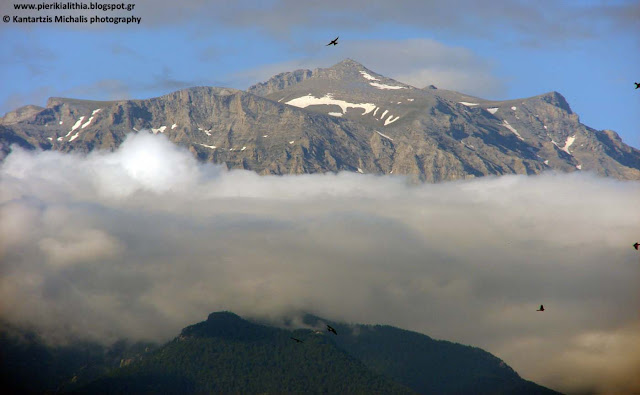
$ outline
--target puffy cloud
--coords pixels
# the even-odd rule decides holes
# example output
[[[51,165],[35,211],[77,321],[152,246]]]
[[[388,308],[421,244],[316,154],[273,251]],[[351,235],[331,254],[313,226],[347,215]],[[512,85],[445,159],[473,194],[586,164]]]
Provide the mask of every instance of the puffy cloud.
[[[638,367],[639,256],[631,246],[640,233],[638,200],[640,184],[600,178],[587,174],[488,177],[471,181],[415,185],[400,177],[363,175],[351,173],[262,177],[254,173],[198,163],[189,152],[170,143],[164,136],[141,133],[129,137],[116,152],[83,155],[14,150],[0,167],[0,313],[12,323],[33,325],[52,338],[78,335],[109,341],[122,337],[162,340],[175,336],[182,327],[204,319],[211,311],[230,310],[248,317],[271,319],[306,311],[340,321],[391,324],[441,338],[482,347],[504,359],[524,377],[563,391],[630,392],[640,389],[632,374]],[[543,314],[534,311],[541,303],[547,308]]]

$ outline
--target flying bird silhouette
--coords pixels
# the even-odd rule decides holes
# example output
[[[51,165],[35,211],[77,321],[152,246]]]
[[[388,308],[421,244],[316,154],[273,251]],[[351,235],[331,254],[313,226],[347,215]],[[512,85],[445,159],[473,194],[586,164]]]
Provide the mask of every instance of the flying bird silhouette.
[[[305,343],[301,340],[293,337],[289,337],[293,340],[297,342],[295,343]]]
[[[639,250],[640,243],[636,242],[633,246],[636,250]]]
[[[541,307],[537,310],[535,311],[545,311],[544,308],[544,306],[542,305],[539,306]]]
[[[335,329],[329,325],[327,325],[327,330],[330,332],[335,333],[333,334],[337,335],[337,333]]]
[[[338,40],[339,36],[337,37],[328,44],[326,46],[334,45],[334,46],[338,44]]]
[[[640,87],[640,83],[636,82],[633,83],[636,85],[635,89],[639,89]]]

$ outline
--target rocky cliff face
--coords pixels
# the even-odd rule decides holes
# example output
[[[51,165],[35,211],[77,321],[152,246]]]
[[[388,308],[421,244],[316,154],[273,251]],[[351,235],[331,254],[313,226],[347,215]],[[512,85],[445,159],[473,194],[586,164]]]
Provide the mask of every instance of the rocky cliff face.
[[[276,75],[268,81],[250,87],[247,92],[223,88],[197,87],[146,100],[103,102],[55,98],[50,99],[46,107],[26,106],[8,114],[0,120],[0,142],[3,155],[8,153],[10,143],[33,148],[88,152],[95,149],[115,149],[128,134],[143,131],[163,134],[176,143],[185,146],[201,160],[224,164],[228,167],[253,170],[261,174],[291,174],[346,171],[381,174],[407,174],[418,180],[433,182],[502,174],[537,174],[549,169],[566,172],[587,170],[622,179],[640,179],[640,151],[625,145],[613,131],[595,131],[582,124],[561,95],[554,92],[530,98],[505,101],[489,101],[433,87],[418,89],[382,76],[351,60],[346,60],[328,69],[300,70]]]

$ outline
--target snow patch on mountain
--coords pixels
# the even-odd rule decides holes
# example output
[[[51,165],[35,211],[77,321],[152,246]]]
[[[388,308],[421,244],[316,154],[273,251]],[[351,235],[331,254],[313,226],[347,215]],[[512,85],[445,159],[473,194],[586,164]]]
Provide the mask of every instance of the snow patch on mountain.
[[[372,81],[378,81],[380,80],[372,76],[364,71],[360,71],[361,75],[366,79]]]
[[[389,117],[385,120],[384,125],[385,126],[394,122],[398,120],[399,118],[399,116],[397,116],[393,119],[392,120],[393,115],[389,115]]]
[[[495,114],[498,110],[500,108],[494,107],[496,108],[487,108],[487,111],[491,113],[491,114]]]
[[[159,128],[153,128],[151,129],[153,133],[153,134],[157,134],[158,132],[162,133],[166,130],[167,126],[164,126],[164,125]]]
[[[565,143],[564,147],[561,148],[562,150],[571,155],[569,148],[575,141],[576,137],[576,135],[568,137]]]
[[[375,82],[371,82],[370,85],[375,87],[379,89],[387,90],[406,89],[406,87],[400,86],[396,86],[383,84]]]
[[[376,133],[385,138],[391,141],[393,141],[393,138],[390,137],[378,131],[376,131]]]
[[[477,103],[473,103],[461,101],[462,102],[457,102],[460,104],[464,104],[462,105],[468,106],[470,107],[480,105]]]
[[[92,121],[94,117],[92,116],[91,116],[88,121],[81,126],[81,129],[83,129],[89,125]]]
[[[81,125],[85,117],[86,116],[83,116],[78,119],[78,120],[72,127],[72,129],[63,137],[67,137]]]
[[[334,99],[332,93],[327,93],[325,96],[318,98],[311,94],[293,99],[285,103],[296,107],[303,108],[314,105],[336,105],[340,107],[345,114],[348,108],[362,108],[364,111],[362,115],[365,115],[373,111],[376,107],[376,105],[372,103],[352,103],[342,100]]]
[[[517,130],[510,125],[506,120],[503,120],[503,124],[502,125],[507,128],[517,136],[520,140],[524,140],[521,135],[517,132]]]

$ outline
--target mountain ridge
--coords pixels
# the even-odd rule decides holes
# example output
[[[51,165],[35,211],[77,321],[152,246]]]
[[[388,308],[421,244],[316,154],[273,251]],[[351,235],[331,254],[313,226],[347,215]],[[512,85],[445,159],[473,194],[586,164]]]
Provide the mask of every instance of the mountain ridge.
[[[20,345],[25,341],[11,342],[0,329],[0,354],[27,364],[12,366],[12,375],[1,378],[14,389],[28,388],[36,392],[46,392],[47,388],[66,393],[220,393],[239,392],[262,393],[266,392],[399,393],[553,394],[557,392],[523,379],[502,360],[482,349],[441,340],[435,340],[425,335],[387,325],[367,325],[339,322],[303,313],[283,327],[256,320],[243,318],[229,311],[210,313],[206,320],[186,327],[175,337],[162,345],[129,344],[122,342],[107,348],[89,344],[83,346],[71,345],[67,348],[48,348],[36,342],[26,348]],[[46,387],[37,387],[33,378],[46,373]],[[34,363],[33,355],[46,356],[46,362]],[[49,367],[30,372],[28,364]],[[327,323],[337,330],[337,336],[327,331]],[[293,337],[303,341],[294,343]]]
[[[347,171],[376,174],[402,174],[419,181],[437,182],[503,174],[538,174],[551,170],[562,172],[591,171],[604,176],[634,180],[640,179],[640,151],[627,145],[613,132],[596,130],[582,124],[564,97],[555,91],[523,99],[491,101],[443,89],[419,89],[374,72],[352,59],[347,59],[329,68],[279,73],[266,81],[242,90],[214,87],[192,87],[151,99],[107,101],[96,101],[50,97],[46,107],[26,106],[6,114],[0,121],[0,159],[7,155],[13,143],[32,149],[89,152],[95,149],[115,150],[129,134],[145,130],[166,136],[172,141],[187,148],[201,161],[222,164],[229,168],[252,170],[263,175],[300,174]]]

